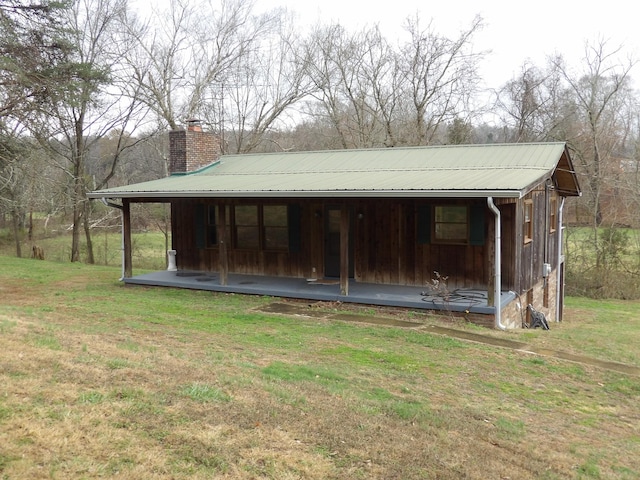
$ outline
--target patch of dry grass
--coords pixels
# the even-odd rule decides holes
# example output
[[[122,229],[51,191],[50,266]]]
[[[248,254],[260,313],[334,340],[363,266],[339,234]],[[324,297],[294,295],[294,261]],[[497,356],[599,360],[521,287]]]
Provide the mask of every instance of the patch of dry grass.
[[[44,261],[40,275],[31,270],[33,263],[0,260],[15,271],[0,268],[0,475],[6,478],[236,478],[240,479],[457,478],[637,478],[640,474],[639,379],[589,367],[430,335],[426,332],[313,319],[267,316],[250,310],[269,299],[124,287],[112,281],[114,270],[56,264],[54,273]]]

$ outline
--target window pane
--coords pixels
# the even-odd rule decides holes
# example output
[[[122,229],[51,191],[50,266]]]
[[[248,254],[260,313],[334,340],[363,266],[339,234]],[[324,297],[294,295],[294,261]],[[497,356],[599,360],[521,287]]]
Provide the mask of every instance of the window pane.
[[[468,206],[435,206],[435,222],[434,227],[435,239],[450,242],[466,242],[468,234]]]
[[[533,235],[533,203],[530,201],[525,201],[524,206],[524,220],[523,224],[524,230],[524,238],[525,242],[531,242]]]
[[[254,227],[236,226],[236,247],[243,249],[259,249],[259,231],[258,227]]]
[[[265,237],[265,249],[288,249],[288,229],[285,227],[264,227]]]
[[[272,226],[279,227],[287,227],[287,207],[284,205],[265,205],[263,208],[263,220],[264,226],[268,227]]]
[[[245,226],[258,226],[258,209],[256,205],[240,205],[235,207],[235,224]]]
[[[436,222],[457,223],[467,223],[467,206],[436,206]]]
[[[454,224],[440,223],[436,225],[436,238],[442,240],[466,240],[467,232],[467,228],[466,224]]]

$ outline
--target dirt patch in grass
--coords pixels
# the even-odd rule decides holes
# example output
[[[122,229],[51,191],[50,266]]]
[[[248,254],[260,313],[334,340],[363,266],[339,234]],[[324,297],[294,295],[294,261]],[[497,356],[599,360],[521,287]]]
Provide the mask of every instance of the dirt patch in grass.
[[[71,269],[67,279],[50,283],[15,279],[8,288],[4,276],[0,314],[0,475],[9,478],[270,478],[275,479],[550,478],[637,478],[640,473],[640,417],[637,408],[640,392],[638,378],[596,368],[443,337],[420,330],[331,320],[261,314],[253,310],[269,299],[125,288],[94,274]]]

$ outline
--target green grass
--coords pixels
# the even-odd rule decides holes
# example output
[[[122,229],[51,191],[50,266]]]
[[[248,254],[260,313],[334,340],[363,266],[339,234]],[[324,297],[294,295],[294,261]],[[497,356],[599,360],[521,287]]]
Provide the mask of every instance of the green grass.
[[[166,268],[166,257],[165,238],[163,234],[155,231],[147,231],[145,232],[133,232],[132,237],[132,260],[136,268],[140,270],[156,270]],[[22,256],[28,258],[31,254],[31,246],[35,244],[44,249],[45,259],[56,262],[68,262],[71,256],[71,238],[67,230],[42,233],[32,241],[22,241]],[[119,231],[104,230],[94,232],[92,239],[94,250],[94,257],[96,264],[107,266],[122,266],[122,237]],[[7,230],[0,230],[0,255],[15,256],[15,244]],[[80,244],[80,260],[85,261],[87,257],[86,239],[81,235]],[[168,245],[172,245],[169,237]]]
[[[583,298],[569,297],[565,303],[567,308],[573,310],[574,314],[567,320],[567,329],[562,325],[558,325],[554,336],[561,342],[588,355],[598,358],[640,366],[640,352],[634,346],[640,342],[640,318],[637,301],[611,300],[596,300]]]
[[[173,289],[126,287],[118,281],[119,268],[0,257],[0,430],[1,434],[0,477],[94,478],[98,477],[149,478],[337,478],[478,478],[478,471],[486,478],[632,478],[640,476],[640,426],[634,421],[640,396],[640,378],[547,357],[541,357],[431,334],[426,330],[371,326],[359,323],[269,315],[253,310],[273,299]],[[568,299],[564,322],[546,331],[503,332],[477,329],[473,332],[639,365],[639,302]]]
[[[227,402],[231,401],[231,397],[220,389],[216,387],[204,384],[196,383],[187,386],[182,389],[181,393],[191,399],[198,402]]]

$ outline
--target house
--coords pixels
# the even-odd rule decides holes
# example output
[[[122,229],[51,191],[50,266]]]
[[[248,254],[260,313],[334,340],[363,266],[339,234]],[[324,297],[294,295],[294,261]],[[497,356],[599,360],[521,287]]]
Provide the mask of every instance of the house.
[[[216,137],[195,125],[170,133],[171,176],[163,179],[91,192],[90,198],[101,198],[123,210],[124,276],[125,282],[352,302],[447,310],[467,316],[471,321],[500,328],[519,328],[527,318],[530,303],[550,321],[562,320],[564,258],[561,252],[564,198],[581,194],[567,146],[563,142],[512,144],[466,145],[232,155],[219,156]],[[132,276],[130,205],[135,202],[166,202],[171,204],[172,244],[178,271],[159,272],[154,276]]]

